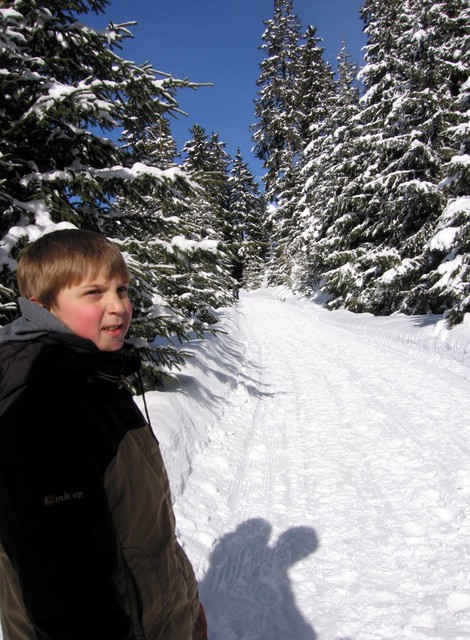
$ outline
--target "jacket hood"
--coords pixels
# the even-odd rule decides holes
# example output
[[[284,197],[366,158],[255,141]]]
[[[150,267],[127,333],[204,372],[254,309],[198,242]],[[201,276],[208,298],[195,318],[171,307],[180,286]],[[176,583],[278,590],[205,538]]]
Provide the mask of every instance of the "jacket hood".
[[[115,382],[138,371],[140,364],[140,357],[126,345],[118,351],[108,352],[100,351],[92,341],[80,337],[70,331],[68,327],[46,309],[21,297],[19,303],[22,316],[0,329],[0,415],[16,400],[27,384],[37,382],[54,385],[58,380],[70,379],[71,383],[78,377],[91,379],[96,377]]]
[[[33,340],[52,332],[64,333],[73,335],[66,325],[46,309],[41,306],[26,299],[19,297],[18,302],[22,316],[0,329],[0,342],[25,341]]]

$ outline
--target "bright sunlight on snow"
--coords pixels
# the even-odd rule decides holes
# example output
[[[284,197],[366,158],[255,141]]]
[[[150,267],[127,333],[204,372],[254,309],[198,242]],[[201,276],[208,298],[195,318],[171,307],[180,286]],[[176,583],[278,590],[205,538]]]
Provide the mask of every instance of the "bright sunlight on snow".
[[[440,316],[407,317],[402,315],[381,318],[341,311],[329,312],[312,301],[299,299],[276,289],[243,294],[238,309],[223,312],[221,322],[227,334],[194,343],[189,349],[196,355],[179,374],[181,385],[167,391],[148,393],[149,411],[171,476],[179,536],[194,565],[209,620],[211,640],[461,640],[470,638],[470,405],[469,385],[470,324],[447,330]]]
[[[470,402],[469,386],[470,323],[448,330],[439,316],[408,317],[399,315],[381,318],[342,311],[328,312],[313,301],[297,298],[280,289],[243,293],[239,306],[221,313],[221,325],[226,333],[190,344],[189,349],[194,355],[178,375],[180,383],[172,388],[146,394],[153,426],[159,439],[171,479],[180,539],[194,565],[208,616],[211,640],[469,640],[470,634]]]

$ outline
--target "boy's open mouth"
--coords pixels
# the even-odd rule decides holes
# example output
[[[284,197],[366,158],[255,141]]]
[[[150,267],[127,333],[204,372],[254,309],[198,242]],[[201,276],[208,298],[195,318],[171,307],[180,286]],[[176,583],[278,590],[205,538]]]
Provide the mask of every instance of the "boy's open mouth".
[[[122,325],[112,325],[110,326],[104,327],[103,330],[111,333],[120,332],[122,329]]]

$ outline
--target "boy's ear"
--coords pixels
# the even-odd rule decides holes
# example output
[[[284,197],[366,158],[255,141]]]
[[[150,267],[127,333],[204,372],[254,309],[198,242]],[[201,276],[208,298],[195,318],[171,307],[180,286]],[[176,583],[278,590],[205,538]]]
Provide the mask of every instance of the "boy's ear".
[[[29,299],[32,302],[39,305],[39,306],[44,307],[46,306],[40,302],[36,296],[30,296]]]

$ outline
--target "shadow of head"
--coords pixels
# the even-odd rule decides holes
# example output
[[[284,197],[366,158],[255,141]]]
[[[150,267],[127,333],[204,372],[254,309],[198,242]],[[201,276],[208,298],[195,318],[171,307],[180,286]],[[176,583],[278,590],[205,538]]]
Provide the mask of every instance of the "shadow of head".
[[[307,557],[318,549],[319,542],[317,535],[314,529],[304,526],[298,526],[285,531],[278,539],[275,549],[277,561],[285,565],[291,565],[296,563]]]

